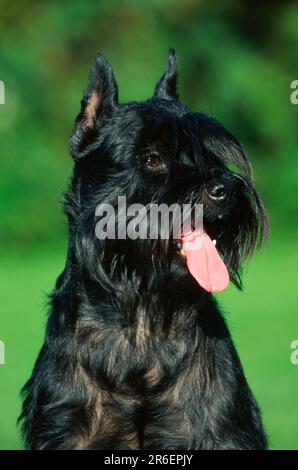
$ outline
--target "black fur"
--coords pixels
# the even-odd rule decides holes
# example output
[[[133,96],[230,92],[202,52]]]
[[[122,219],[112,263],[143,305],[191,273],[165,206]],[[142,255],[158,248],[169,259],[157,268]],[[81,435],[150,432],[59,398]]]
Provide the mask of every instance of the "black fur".
[[[216,238],[218,249],[224,259],[234,283],[241,288],[240,266],[266,236],[267,220],[263,206],[254,188],[250,164],[238,141],[217,121],[200,113],[193,113],[177,99],[177,65],[174,51],[170,50],[168,68],[156,87],[153,98],[147,101],[119,104],[117,86],[111,67],[102,55],[98,55],[93,66],[71,140],[74,169],[70,185],[65,195],[65,209],[69,224],[69,241],[66,265],[51,296],[51,306],[45,340],[30,379],[23,389],[25,398],[21,417],[26,447],[34,449],[265,449],[267,445],[258,407],[249,388],[227,327],[214,297],[202,289],[190,275],[174,240],[99,240],[95,237],[96,205],[106,201],[115,206],[119,195],[125,195],[130,203],[171,203],[199,202],[204,204],[204,228],[211,238]],[[228,183],[229,193],[224,203],[210,199],[207,193],[208,185],[214,180]],[[150,158],[158,158],[157,165],[150,165]]]

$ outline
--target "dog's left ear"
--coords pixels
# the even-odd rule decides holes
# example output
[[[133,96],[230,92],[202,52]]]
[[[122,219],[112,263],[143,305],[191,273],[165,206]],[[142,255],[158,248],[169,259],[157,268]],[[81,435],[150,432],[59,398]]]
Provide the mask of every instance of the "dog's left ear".
[[[179,97],[177,91],[178,66],[176,57],[175,50],[171,48],[169,50],[167,71],[162,77],[157,84],[155,88],[154,95],[155,98],[159,98],[169,100],[173,99],[178,100]]]
[[[92,143],[99,130],[104,119],[118,102],[118,87],[111,66],[102,54],[98,54],[95,59],[93,66],[90,72],[88,83],[81,102],[81,110],[77,117],[74,130],[71,139],[71,150],[72,156],[76,159],[81,157],[88,152],[86,148]]]

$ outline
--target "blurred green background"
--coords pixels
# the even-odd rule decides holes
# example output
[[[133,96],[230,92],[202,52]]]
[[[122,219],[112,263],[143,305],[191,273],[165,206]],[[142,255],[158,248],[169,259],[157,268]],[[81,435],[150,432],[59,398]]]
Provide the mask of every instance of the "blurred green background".
[[[60,207],[61,195],[71,171],[68,141],[92,59],[98,51],[104,53],[113,65],[118,81],[121,101],[145,99],[151,95],[154,85],[164,71],[168,47],[175,47],[180,59],[180,94],[183,100],[195,110],[210,113],[223,122],[242,142],[254,164],[256,184],[263,197],[271,219],[271,240],[263,251],[257,254],[244,270],[245,291],[241,293],[231,286],[220,298],[250,384],[261,406],[272,449],[298,449],[298,367],[290,362],[290,343],[298,337],[297,306],[298,163],[298,107],[290,103],[290,83],[298,77],[298,3],[293,1],[177,0],[120,1],[106,0],[49,1],[21,0],[15,1],[0,1],[0,78],[6,85],[6,104],[0,106],[0,136],[1,148],[0,171],[0,291],[0,339],[5,343],[6,365],[0,365],[0,449],[21,449],[22,445],[16,423],[20,408],[19,390],[29,375],[42,340],[46,316],[46,296],[63,267],[66,248],[66,224]]]

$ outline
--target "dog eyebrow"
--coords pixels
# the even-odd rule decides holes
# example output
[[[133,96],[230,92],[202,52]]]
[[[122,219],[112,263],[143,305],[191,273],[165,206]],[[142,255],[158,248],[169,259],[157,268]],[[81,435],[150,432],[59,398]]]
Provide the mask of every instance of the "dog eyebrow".
[[[157,147],[158,146],[152,145],[146,145],[139,150],[145,154],[149,152],[155,152],[159,154],[160,153]]]
[[[194,163],[191,158],[187,152],[183,150],[180,154],[180,162],[188,166],[194,167]]]

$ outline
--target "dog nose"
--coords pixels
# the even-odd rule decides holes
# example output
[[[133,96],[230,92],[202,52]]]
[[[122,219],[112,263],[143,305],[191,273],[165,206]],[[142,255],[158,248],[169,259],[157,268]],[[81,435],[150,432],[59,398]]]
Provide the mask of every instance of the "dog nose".
[[[207,192],[210,198],[216,201],[220,202],[225,200],[229,194],[232,188],[232,182],[226,179],[222,178],[220,179],[213,180],[209,182],[207,188]]]

